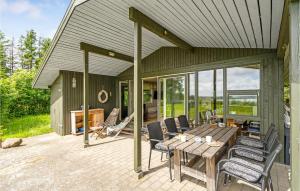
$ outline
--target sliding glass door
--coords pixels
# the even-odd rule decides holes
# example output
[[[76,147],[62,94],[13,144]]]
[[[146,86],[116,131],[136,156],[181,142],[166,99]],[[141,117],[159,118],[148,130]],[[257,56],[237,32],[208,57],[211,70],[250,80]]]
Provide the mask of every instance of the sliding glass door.
[[[185,114],[185,76],[178,76],[174,77],[160,78],[160,117],[163,118],[176,117],[180,115]]]

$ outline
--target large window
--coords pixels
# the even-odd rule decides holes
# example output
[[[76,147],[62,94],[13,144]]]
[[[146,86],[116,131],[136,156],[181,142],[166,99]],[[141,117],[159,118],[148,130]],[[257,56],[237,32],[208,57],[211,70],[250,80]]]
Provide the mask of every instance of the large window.
[[[195,75],[193,72],[191,75],[190,73],[188,77],[189,83],[189,87],[188,104],[188,115],[190,120],[195,120],[196,109],[195,105],[196,97],[195,99],[196,94],[195,89]]]
[[[260,65],[252,65],[248,66],[240,67],[227,68],[227,99],[228,107],[227,114],[230,116],[238,116],[259,117],[259,102],[260,80]]]
[[[222,116],[223,114],[223,100],[224,102],[223,95],[223,69],[217,69],[216,72],[216,78],[215,76],[216,80],[216,104],[215,108],[216,112],[217,115]]]
[[[198,72],[198,109],[200,116],[200,121],[203,122],[206,120],[205,118],[207,110],[208,111],[213,111],[214,109],[214,72],[213,70],[209,70],[207,71],[202,71]]]
[[[258,112],[258,96],[256,95],[229,95],[229,103],[228,107],[229,113],[230,115],[249,116],[257,116]]]
[[[260,65],[249,65],[251,66],[238,67],[228,68],[227,71],[227,90],[256,90],[260,89]]]
[[[160,79],[161,89],[161,96],[162,94],[160,105],[161,110],[160,111],[162,115],[161,116],[165,118],[172,117],[177,117],[177,116],[185,114],[185,76],[175,76],[177,77],[162,78]]]

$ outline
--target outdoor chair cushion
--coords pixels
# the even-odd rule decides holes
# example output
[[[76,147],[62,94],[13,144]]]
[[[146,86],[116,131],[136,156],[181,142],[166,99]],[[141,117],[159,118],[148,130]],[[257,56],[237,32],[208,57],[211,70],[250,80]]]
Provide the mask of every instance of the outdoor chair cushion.
[[[165,146],[163,142],[158,142],[160,143],[155,144],[155,148],[159,150],[166,151],[168,151],[168,147],[166,145]],[[175,149],[173,147],[169,147],[170,152],[171,151]]]
[[[232,157],[229,162],[227,162],[223,165],[222,169],[224,169],[228,172],[239,177],[246,179],[247,181],[256,183],[257,182],[261,180],[262,174],[260,173],[243,166],[235,163],[236,162],[238,162],[251,167],[258,170],[262,172],[263,170],[263,166],[255,163],[250,162],[246,160],[239,158]]]
[[[251,159],[262,162],[264,161],[263,152],[255,149],[247,148],[248,149],[243,148],[243,150],[235,150],[235,154],[239,156],[245,157]],[[249,152],[245,151],[247,150],[251,151]],[[258,154],[255,154],[256,153]]]
[[[264,147],[263,143],[259,140],[245,139],[240,139],[236,142],[239,144],[240,144],[252,147],[258,148],[262,148]]]

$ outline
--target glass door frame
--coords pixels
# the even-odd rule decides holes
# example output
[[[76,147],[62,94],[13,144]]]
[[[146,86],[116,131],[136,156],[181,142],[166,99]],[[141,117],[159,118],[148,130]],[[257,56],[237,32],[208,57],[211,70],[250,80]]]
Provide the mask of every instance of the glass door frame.
[[[187,100],[188,90],[188,73],[184,73],[186,74],[177,74],[173,75],[161,76],[157,77],[157,89],[158,93],[157,110],[158,114],[157,115],[157,120],[159,121],[161,118],[161,93],[162,91],[161,86],[161,82],[162,80],[166,81],[168,79],[179,77],[183,77],[184,81],[184,105],[183,103],[184,109],[184,113],[182,114],[187,115],[188,113],[188,108],[187,104],[188,98]],[[163,94],[164,99],[164,106],[162,118],[164,119],[168,118],[166,116],[166,104],[165,100],[166,100],[165,94]],[[163,89],[166,89],[166,82],[163,82]],[[176,117],[175,115],[174,117]]]

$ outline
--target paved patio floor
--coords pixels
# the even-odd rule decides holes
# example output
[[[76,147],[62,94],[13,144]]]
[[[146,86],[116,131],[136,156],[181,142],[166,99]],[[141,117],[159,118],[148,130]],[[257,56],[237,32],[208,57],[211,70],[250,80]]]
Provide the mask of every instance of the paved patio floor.
[[[143,168],[146,172],[146,176],[139,180],[133,170],[133,139],[122,136],[116,139],[110,138],[94,142],[96,145],[84,149],[82,142],[83,136],[59,136],[54,133],[50,133],[45,135],[24,139],[24,146],[5,150],[0,149],[0,190],[3,191],[36,191],[40,190],[47,191],[61,191],[68,190],[77,191],[89,190],[87,191],[118,190],[192,190],[202,191],[206,190],[205,184],[190,177],[183,177],[183,181],[180,183],[176,181],[170,182],[169,179],[168,168],[166,158],[162,163],[160,160],[160,154],[155,151],[152,155],[152,170],[147,172],[147,166],[149,146],[149,142],[142,142],[143,158]],[[272,170],[272,174],[275,190],[285,191],[288,190],[288,167],[276,163]],[[234,181],[226,186],[222,186],[221,191],[251,191],[252,189]]]

